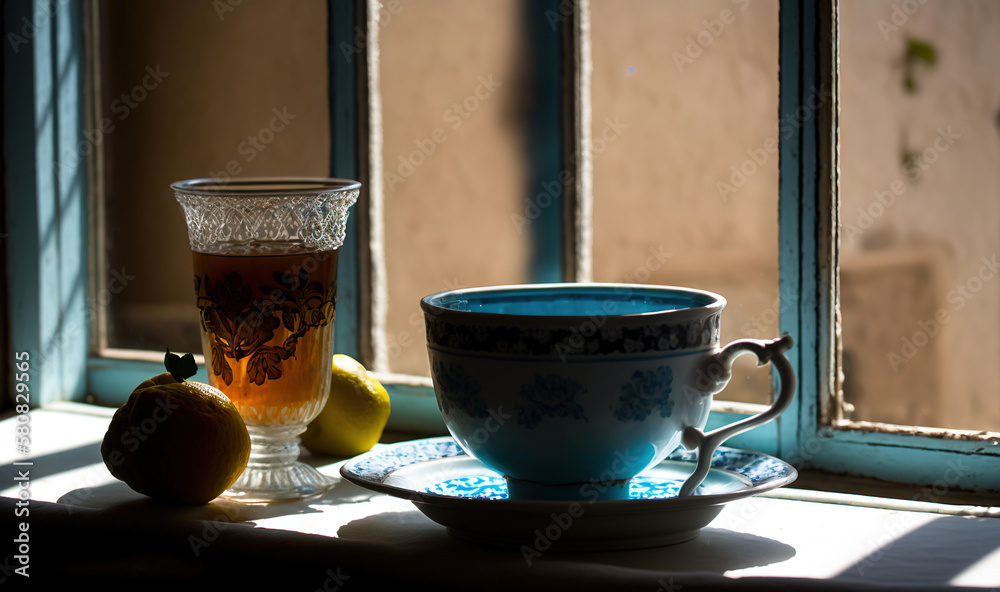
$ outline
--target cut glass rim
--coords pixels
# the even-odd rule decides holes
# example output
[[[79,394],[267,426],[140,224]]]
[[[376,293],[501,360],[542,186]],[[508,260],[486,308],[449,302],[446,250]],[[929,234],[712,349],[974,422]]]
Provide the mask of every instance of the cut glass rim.
[[[177,193],[200,196],[272,197],[283,196],[317,196],[360,189],[361,183],[353,180],[336,178],[314,177],[244,177],[224,181],[208,178],[198,178],[174,182],[169,186]]]

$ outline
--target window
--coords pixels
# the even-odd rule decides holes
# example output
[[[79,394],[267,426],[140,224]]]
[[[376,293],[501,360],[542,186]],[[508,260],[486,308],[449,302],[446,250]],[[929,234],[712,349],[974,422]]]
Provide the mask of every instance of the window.
[[[993,61],[979,53],[1000,33],[1000,13],[994,5],[980,2],[930,3],[895,14],[891,5],[842,1],[841,84],[842,187],[841,292],[845,376],[843,420],[1000,432],[1000,332],[1000,288],[995,280],[1000,242],[1000,219],[996,205],[1000,188],[986,161],[995,159],[999,120],[994,89],[1000,77]],[[882,319],[876,326],[867,320]]]
[[[95,218],[103,222],[103,231],[92,236],[97,265],[106,266],[99,276],[126,278],[127,284],[103,307],[95,324],[97,348],[113,358],[128,355],[128,351],[200,351],[201,345],[189,278],[193,275],[184,221],[168,184],[191,177],[265,176],[295,169],[305,176],[327,176],[330,156],[326,50],[327,44],[323,0],[296,2],[293,7],[271,2],[249,3],[229,11],[199,2],[160,2],[140,3],[104,0],[94,3],[98,45],[92,49],[100,77],[93,96],[92,120],[107,124],[94,159],[101,188],[92,201]]]
[[[325,114],[331,131],[318,149],[293,152],[295,161],[319,173],[360,179],[367,188],[352,215],[341,260],[336,347],[381,371],[394,399],[394,426],[403,430],[441,430],[428,379],[420,374],[422,327],[407,311],[406,300],[447,286],[446,267],[462,268],[467,282],[622,279],[614,257],[598,241],[622,241],[601,197],[620,183],[611,166],[629,166],[629,160],[613,153],[603,126],[628,89],[659,92],[646,62],[614,43],[625,34],[610,17],[622,3],[550,0],[545,2],[493,2],[475,10],[465,3],[438,3],[426,9],[424,26],[401,15],[417,8],[404,2],[313,2],[308,10],[327,13],[328,42],[323,49],[310,44],[316,28],[277,44],[301,52],[287,62],[306,69],[326,62],[327,104],[308,97],[302,108]],[[750,44],[736,53],[759,52],[763,72],[740,72],[744,76],[777,77],[777,97],[759,96],[761,110],[776,109],[774,155],[761,164],[760,209],[740,203],[741,217],[777,210],[773,247],[755,245],[778,265],[752,272],[765,311],[779,295],[776,323],[797,340],[791,356],[799,381],[797,399],[780,420],[731,440],[731,444],[778,454],[802,466],[920,484],[981,489],[1000,489],[998,434],[926,429],[851,421],[852,375],[841,385],[840,370],[859,367],[851,337],[852,310],[837,306],[853,268],[839,265],[846,219],[837,191],[855,179],[840,181],[840,146],[849,147],[852,115],[840,110],[838,56],[841,15],[858,7],[834,1],[788,1],[766,3],[720,2],[684,10],[706,10],[704,44],[692,35],[701,68],[711,63],[707,48],[738,44],[740,38],[712,34],[732,18],[753,18],[772,28],[778,45]],[[114,24],[97,3],[6,2],[4,23],[35,23],[25,42],[6,44],[8,88],[6,119],[7,195],[35,195],[34,202],[8,199],[11,273],[11,348],[41,352],[44,363],[37,392],[43,401],[67,398],[119,403],[132,385],[158,370],[154,357],[132,348],[150,336],[106,333],[104,300],[114,301],[115,268],[87,247],[109,232],[101,215],[88,221],[88,198],[109,192],[93,140],[105,105],[92,83],[114,79],[113,72],[97,72],[93,31]],[[411,229],[421,212],[407,195],[437,193],[445,204],[456,191],[471,191],[469,201],[446,205],[498,217],[504,229],[484,231],[484,220],[469,220],[464,240],[490,241],[497,263],[478,264],[461,252],[449,263],[431,260],[436,247],[433,228]],[[524,202],[496,203],[457,163],[492,162],[490,183],[502,183],[506,195],[526,186]],[[412,42],[430,22],[440,30],[475,22],[486,31],[469,46],[444,35],[416,51]],[[208,16],[246,35],[257,6],[246,0],[240,4],[214,3]],[[718,401],[710,422],[720,424],[753,411],[767,390],[766,380],[739,401]],[[406,96],[402,73],[434,58],[436,68],[420,74],[422,101],[387,102],[386,95]],[[462,69],[461,55],[474,57],[504,76]],[[515,47],[509,35],[521,28],[531,42]],[[520,233],[516,214],[533,214],[528,230]],[[144,109],[169,96],[166,83],[160,95],[150,95]],[[113,139],[135,150],[148,148],[124,136]],[[231,63],[253,63],[250,54],[228,56]],[[409,273],[418,277],[407,287],[392,280]],[[733,252],[754,241],[735,234]],[[638,15],[653,5],[637,2],[631,9]],[[394,356],[403,340],[418,344]],[[205,104],[195,95],[192,119]],[[555,181],[561,191],[536,191]],[[179,123],[163,133],[192,130]],[[236,143],[237,167],[246,165]],[[757,146],[736,143],[736,153]],[[598,138],[608,151],[598,158]],[[153,168],[157,147],[148,146]],[[447,72],[460,73],[447,86]],[[474,107],[480,117],[462,117]],[[434,287],[420,283],[430,273]],[[618,70],[618,95],[611,77]],[[527,160],[518,150],[535,150]],[[453,142],[434,140],[447,133]]]

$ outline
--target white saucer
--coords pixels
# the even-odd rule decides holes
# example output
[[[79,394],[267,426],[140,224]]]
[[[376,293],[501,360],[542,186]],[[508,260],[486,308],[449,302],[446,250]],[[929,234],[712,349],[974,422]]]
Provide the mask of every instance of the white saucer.
[[[538,501],[506,499],[506,487],[501,477],[464,452],[450,436],[385,445],[346,462],[339,471],[345,479],[365,488],[412,501],[419,510],[459,539],[519,548],[525,553],[553,550],[601,550],[642,548],[675,544],[692,539],[720,513],[726,503],[751,496],[791,483],[797,476],[796,470],[785,462],[762,453],[723,447],[714,454],[711,472],[692,497],[675,498],[678,487],[694,468],[696,453],[680,450],[634,479],[631,485],[633,499],[617,501]]]

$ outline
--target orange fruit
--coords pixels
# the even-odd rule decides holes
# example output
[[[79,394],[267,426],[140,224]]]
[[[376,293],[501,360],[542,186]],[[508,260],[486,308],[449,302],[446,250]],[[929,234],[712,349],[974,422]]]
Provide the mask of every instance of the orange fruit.
[[[189,504],[203,504],[212,500],[232,485],[244,470],[249,460],[250,440],[244,421],[233,404],[220,390],[203,383],[186,381],[170,373],[163,373],[143,382],[131,394],[127,402],[114,413],[101,447],[102,456],[111,473],[137,492],[162,501]]]

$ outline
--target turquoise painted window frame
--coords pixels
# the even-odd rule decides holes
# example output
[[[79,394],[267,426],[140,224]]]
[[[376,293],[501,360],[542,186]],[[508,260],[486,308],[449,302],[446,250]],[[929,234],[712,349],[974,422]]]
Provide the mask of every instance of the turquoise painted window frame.
[[[11,354],[4,363],[13,364],[14,352],[29,352],[32,404],[42,404],[62,399],[81,400],[87,392],[87,363],[91,322],[88,249],[88,150],[93,148],[82,135],[85,117],[83,93],[85,63],[83,53],[83,12],[79,2],[51,2],[43,0],[10,0],[4,2],[4,139],[9,301],[9,341]]]
[[[780,294],[797,294],[797,306],[782,307],[781,330],[795,336],[797,345],[790,354],[799,381],[796,402],[778,421],[777,453],[798,466],[928,486],[923,493],[924,501],[938,501],[949,488],[1000,492],[1000,440],[966,432],[965,438],[954,437],[956,431],[895,429],[883,431],[839,420],[836,326],[837,318],[839,218],[838,189],[838,106],[839,78],[837,48],[839,41],[838,0],[781,0],[779,20],[779,122],[797,121],[797,113],[813,112],[813,116],[779,142],[779,186]],[[814,109],[813,99],[817,91],[834,90],[829,100]]]
[[[21,33],[20,23],[32,24],[24,33],[25,43],[5,42],[5,146],[10,272],[10,344],[13,351],[30,351],[33,359],[33,404],[62,400],[120,403],[132,385],[161,370],[158,363],[96,356],[91,336],[97,292],[93,287],[88,194],[93,175],[86,158],[70,158],[86,152],[86,48],[84,33],[89,2],[52,2],[48,0],[6,0],[3,7],[7,32]],[[797,294],[795,306],[783,306],[781,328],[797,340],[789,355],[799,379],[795,403],[779,420],[732,439],[728,444],[780,455],[800,466],[918,484],[1000,491],[1000,447],[995,439],[945,437],[946,431],[915,433],[875,431],[836,421],[837,388],[835,328],[837,304],[837,108],[835,95],[789,135],[781,136],[779,196],[780,294]],[[369,64],[378,39],[368,34],[365,47],[357,46],[358,32],[368,32],[370,4],[364,0],[328,1],[331,94],[331,174],[367,181],[370,168]],[[536,30],[541,63],[561,83],[548,85],[540,96],[544,106],[534,131],[553,157],[545,160],[536,173],[541,180],[566,170],[578,175],[572,156],[582,138],[573,123],[582,121],[574,88],[583,40],[579,23],[588,1],[547,0],[537,8],[561,16],[557,28]],[[780,0],[779,118],[791,122],[808,104],[816,88],[836,88],[837,0]],[[356,206],[341,257],[336,349],[370,363],[373,356],[369,305],[372,296],[370,235],[371,199],[366,193]],[[580,279],[578,197],[571,186],[545,225],[561,230],[560,240],[540,241],[534,280]],[[424,434],[445,433],[428,378],[381,374],[393,400],[392,429]],[[721,402],[714,407],[709,427],[726,424],[753,412],[755,407]],[[353,61],[343,59],[342,44],[361,50]]]

